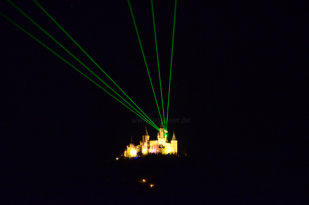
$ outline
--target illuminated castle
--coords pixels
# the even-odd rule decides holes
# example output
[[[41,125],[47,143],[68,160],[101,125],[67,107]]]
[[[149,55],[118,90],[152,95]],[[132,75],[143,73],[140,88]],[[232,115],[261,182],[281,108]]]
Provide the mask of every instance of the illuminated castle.
[[[157,140],[150,140],[149,141],[150,137],[146,129],[146,134],[142,136],[142,141],[140,141],[140,144],[135,146],[132,142],[127,146],[125,151],[124,152],[124,157],[129,158],[133,157],[137,157],[141,155],[146,155],[150,153],[157,154],[165,154],[163,155],[172,154],[177,154],[177,141],[174,133],[172,139],[169,143],[167,137],[167,136],[167,130],[160,128],[160,130],[157,135]]]

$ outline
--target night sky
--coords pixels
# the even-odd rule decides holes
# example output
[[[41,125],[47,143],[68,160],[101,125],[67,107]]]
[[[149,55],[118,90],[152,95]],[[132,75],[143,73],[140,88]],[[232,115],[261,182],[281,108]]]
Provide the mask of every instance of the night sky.
[[[169,131],[175,131],[181,149],[197,160],[201,169],[207,167],[209,161],[218,163],[224,170],[240,162],[251,162],[255,171],[251,178],[257,183],[257,175],[262,174],[269,179],[261,188],[270,187],[273,204],[300,204],[303,189],[295,183],[306,176],[302,164],[306,154],[300,147],[304,139],[308,140],[308,76],[308,38],[309,34],[308,13],[302,3],[264,1],[248,4],[238,1],[219,1],[212,3],[203,1],[179,0],[176,22],[174,66],[173,71]],[[4,184],[9,197],[16,191],[28,190],[31,194],[40,189],[62,190],[80,186],[93,185],[104,169],[103,162],[113,159],[122,152],[131,139],[137,143],[144,132],[146,124],[137,120],[136,116],[81,76],[31,39],[1,18],[0,22],[1,68],[0,80],[1,84],[0,151],[4,157]],[[126,1],[87,1],[77,0],[47,1],[41,3],[121,86],[152,119],[159,119]],[[161,70],[166,94],[170,55],[173,1],[155,1]],[[153,78],[157,80],[151,13],[149,1],[131,0]],[[30,1],[14,1],[75,54],[90,65],[89,61],[57,27]],[[68,56],[3,0],[0,4],[0,10],[67,57]],[[147,125],[150,135],[155,136],[156,131]],[[158,89],[158,80],[154,83]],[[94,71],[99,72],[93,65]]]

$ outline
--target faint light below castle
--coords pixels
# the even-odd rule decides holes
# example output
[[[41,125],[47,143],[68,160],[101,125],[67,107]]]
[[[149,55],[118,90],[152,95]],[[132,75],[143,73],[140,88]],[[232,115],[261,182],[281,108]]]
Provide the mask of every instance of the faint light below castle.
[[[146,155],[149,153],[158,154],[165,154],[163,155],[172,154],[177,154],[178,149],[177,148],[177,141],[174,133],[172,139],[169,143],[167,137],[167,130],[160,128],[160,130],[157,136],[157,140],[150,140],[149,141],[150,137],[146,129],[146,134],[142,136],[142,140],[139,145],[135,145],[131,143],[127,146],[125,151],[124,152],[124,157],[130,158],[134,158],[140,155],[137,154]]]

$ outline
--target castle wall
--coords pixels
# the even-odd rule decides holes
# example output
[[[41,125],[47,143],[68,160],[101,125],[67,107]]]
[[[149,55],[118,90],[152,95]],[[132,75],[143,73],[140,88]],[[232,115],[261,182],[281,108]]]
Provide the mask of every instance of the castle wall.
[[[135,146],[133,143],[129,144],[124,152],[124,157],[137,157],[140,152],[143,156],[149,153],[154,153],[171,154],[175,154],[179,151],[178,150],[177,148],[178,144],[174,134],[173,138],[170,143],[168,143],[166,133],[168,132],[161,128],[160,127],[160,131],[157,136],[157,140],[149,140],[149,135],[147,134],[142,136],[142,141],[140,141],[139,145]]]

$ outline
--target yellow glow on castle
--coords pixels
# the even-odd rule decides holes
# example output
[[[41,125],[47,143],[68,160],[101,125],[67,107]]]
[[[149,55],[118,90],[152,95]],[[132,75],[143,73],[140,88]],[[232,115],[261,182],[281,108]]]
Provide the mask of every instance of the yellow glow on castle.
[[[150,140],[150,137],[146,129],[146,134],[142,136],[142,140],[139,145],[135,145],[132,143],[128,144],[124,153],[124,157],[129,158],[134,158],[140,155],[146,155],[150,153],[155,154],[165,154],[163,155],[172,154],[177,154],[178,149],[177,148],[177,141],[174,133],[172,139],[169,143],[167,137],[167,130],[160,128],[160,130],[157,135],[157,140]]]

